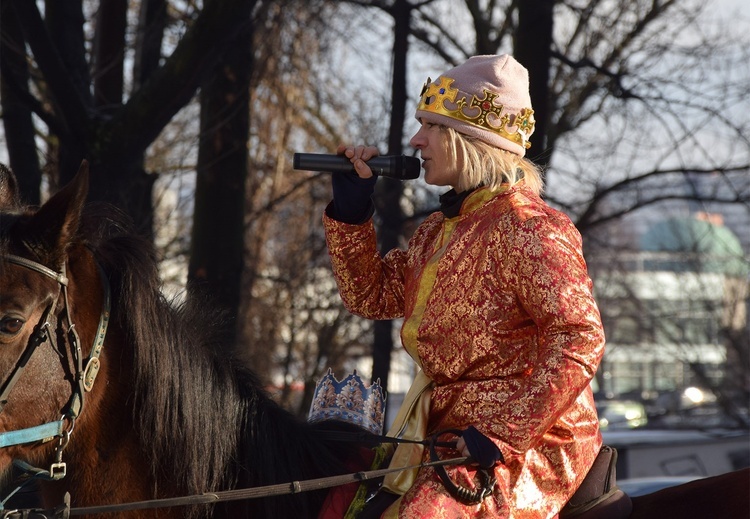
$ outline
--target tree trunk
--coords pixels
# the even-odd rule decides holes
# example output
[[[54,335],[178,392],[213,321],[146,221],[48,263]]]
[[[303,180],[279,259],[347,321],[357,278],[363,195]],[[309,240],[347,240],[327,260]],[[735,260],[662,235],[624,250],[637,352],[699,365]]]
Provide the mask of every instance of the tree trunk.
[[[33,54],[39,53],[45,57],[44,62],[59,58],[62,68],[55,71],[65,73],[64,80],[71,86],[67,86],[58,78],[48,78],[45,71],[45,80],[55,84],[50,86],[53,91],[59,91],[70,88],[65,94],[67,103],[71,100],[66,98],[74,91],[84,105],[90,106],[93,100],[90,92],[91,78],[89,64],[86,59],[87,54],[84,30],[85,20],[81,1],[71,0],[62,1],[58,0],[46,0],[45,5],[45,16],[43,25],[38,21],[39,26],[32,29],[36,32],[34,38],[41,40],[33,46],[37,49]],[[24,18],[23,26],[28,26],[31,22],[31,17],[37,18],[38,12],[32,11],[32,7],[27,7],[28,11]],[[54,47],[47,49],[42,47],[42,41],[46,39]],[[50,63],[44,66],[40,68],[50,71]],[[52,95],[53,100],[61,101],[59,96]],[[18,11],[18,1],[15,7]],[[87,114],[81,113],[81,117]]]
[[[136,38],[134,63],[133,67],[134,89],[140,88],[158,68],[161,57],[161,50],[164,30],[167,22],[167,9],[166,0],[143,0],[141,4],[138,27]]]
[[[0,5],[0,77],[0,96],[5,139],[6,139],[10,165],[18,180],[21,197],[26,204],[40,205],[40,193],[41,173],[35,140],[35,132],[30,107],[23,101],[31,98],[29,87],[30,74],[23,50],[24,44],[23,35],[8,0],[1,0]]]
[[[247,177],[249,126],[249,93],[252,56],[251,35],[243,33],[235,40],[221,62],[203,84],[201,90],[200,139],[188,279],[191,296],[206,289],[235,322],[238,314],[243,260],[244,230],[245,182]],[[246,16],[250,16],[249,3]],[[235,329],[232,339],[237,336]]]
[[[550,119],[550,111],[549,86],[552,48],[553,14],[555,0],[525,0],[517,3],[518,7],[518,24],[514,36],[514,54],[517,60],[529,70],[530,82],[530,94],[536,122],[535,131],[531,138],[532,145],[527,156],[542,167],[546,166],[552,153],[552,149],[547,149],[547,130]]]
[[[407,97],[406,88],[406,62],[410,29],[411,5],[407,0],[397,0],[389,11],[394,19],[393,72],[391,88],[392,107],[388,143],[388,155],[399,155],[403,154],[403,132]],[[379,231],[380,249],[383,254],[399,246],[404,221],[404,217],[400,202],[403,195],[403,185],[400,181],[384,178],[380,178],[377,185],[376,200],[378,212],[383,220]],[[387,389],[393,345],[393,320],[374,322],[373,363],[372,380],[380,379],[382,387]]]
[[[124,71],[125,37],[127,25],[127,16],[128,4],[127,0],[102,0],[96,19],[96,34],[94,42],[94,101],[96,106],[104,113],[115,110],[121,106],[124,87],[123,83]]]

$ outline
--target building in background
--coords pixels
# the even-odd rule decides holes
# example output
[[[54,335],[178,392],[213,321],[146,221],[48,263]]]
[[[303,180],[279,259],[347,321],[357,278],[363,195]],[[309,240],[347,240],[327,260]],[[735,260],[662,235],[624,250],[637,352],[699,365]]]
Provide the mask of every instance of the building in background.
[[[597,377],[597,393],[603,427],[611,429],[640,427],[647,424],[672,427],[713,426],[748,427],[748,396],[750,392],[750,335],[748,331],[748,256],[736,234],[725,225],[721,215],[697,211],[653,223],[639,236],[637,248],[629,252],[599,250],[589,261],[607,338],[607,350]]]

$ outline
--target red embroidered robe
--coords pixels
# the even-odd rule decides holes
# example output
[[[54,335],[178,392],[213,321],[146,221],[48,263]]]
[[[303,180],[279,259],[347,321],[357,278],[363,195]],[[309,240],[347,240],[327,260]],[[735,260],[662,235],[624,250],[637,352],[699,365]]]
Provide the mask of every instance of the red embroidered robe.
[[[481,505],[464,506],[449,495],[432,469],[423,469],[397,505],[399,518],[509,517],[515,519],[554,517],[580,484],[600,449],[601,437],[590,383],[604,352],[604,334],[582,253],[581,237],[567,216],[553,209],[521,184],[495,192],[483,187],[465,198],[459,216],[447,219],[440,211],[429,216],[415,232],[406,251],[395,249],[382,258],[378,254],[373,224],[349,225],[324,216],[324,225],[333,269],[344,305],[352,312],[370,319],[404,318],[402,342],[433,382],[426,433],[473,425],[497,443],[507,462],[495,468],[498,486]],[[473,469],[453,466],[447,469],[453,480],[469,488],[476,487]]]

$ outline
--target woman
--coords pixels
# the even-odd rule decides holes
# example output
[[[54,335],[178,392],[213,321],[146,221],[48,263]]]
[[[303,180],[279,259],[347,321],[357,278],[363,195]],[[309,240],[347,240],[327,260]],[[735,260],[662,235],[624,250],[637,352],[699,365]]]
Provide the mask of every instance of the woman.
[[[381,516],[388,518],[479,517],[554,518],[579,485],[598,454],[602,442],[590,384],[604,351],[604,336],[582,252],[581,237],[568,217],[546,205],[539,196],[542,188],[540,171],[524,157],[534,125],[526,69],[510,56],[476,56],[424,86],[416,113],[421,126],[410,142],[421,154],[426,183],[453,188],[441,196],[441,210],[431,215],[418,227],[406,250],[393,250],[381,258],[377,250],[370,198],[375,180],[366,161],[378,154],[374,146],[339,147],[338,152],[351,159],[357,175],[333,175],[334,201],[326,210],[324,224],[332,265],[342,299],[349,311],[370,319],[404,318],[401,334],[403,345],[421,369],[389,434],[421,439],[448,428],[466,431],[454,450],[440,456],[474,455],[498,480],[490,495],[475,505],[458,500],[432,467],[387,478],[383,490],[397,499]],[[454,483],[472,491],[481,484],[476,477],[479,466],[450,466],[446,472]],[[394,453],[390,467],[406,466],[429,459],[429,453],[402,443]]]

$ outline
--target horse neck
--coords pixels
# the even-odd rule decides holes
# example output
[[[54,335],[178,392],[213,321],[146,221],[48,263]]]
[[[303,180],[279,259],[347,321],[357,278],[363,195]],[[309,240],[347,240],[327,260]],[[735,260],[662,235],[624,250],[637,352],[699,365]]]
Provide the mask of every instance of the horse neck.
[[[173,497],[178,491],[171,487],[167,478],[157,483],[151,475],[150,462],[142,448],[135,428],[133,411],[128,389],[132,381],[127,357],[121,354],[122,342],[115,326],[102,354],[102,367],[92,391],[87,394],[83,410],[63,457],[67,465],[67,475],[62,481],[42,486],[42,490],[45,506],[52,507],[61,504],[65,491],[70,494],[72,508],[129,503],[149,500],[157,497]],[[151,511],[138,511],[137,517],[145,519],[157,518],[175,519],[185,517],[184,510],[164,508]],[[110,513],[101,517],[114,519],[133,517],[134,512],[124,513]]]
[[[156,484],[150,476],[151,470],[135,432],[132,391],[133,375],[132,355],[126,354],[124,335],[117,322],[110,321],[100,359],[101,366],[91,391],[84,394],[82,406],[68,445],[63,453],[63,460],[67,465],[67,475],[62,481],[41,486],[45,504],[56,506],[61,503],[64,492],[70,492],[73,507],[91,506],[147,500],[153,498]],[[90,252],[81,245],[71,248],[68,264],[70,315],[78,334],[83,357],[87,357],[91,352],[104,304],[104,288],[95,260]],[[163,509],[157,517],[170,517]],[[138,517],[150,517],[147,512]],[[164,487],[157,492],[168,492]],[[106,517],[118,517],[109,513]]]

